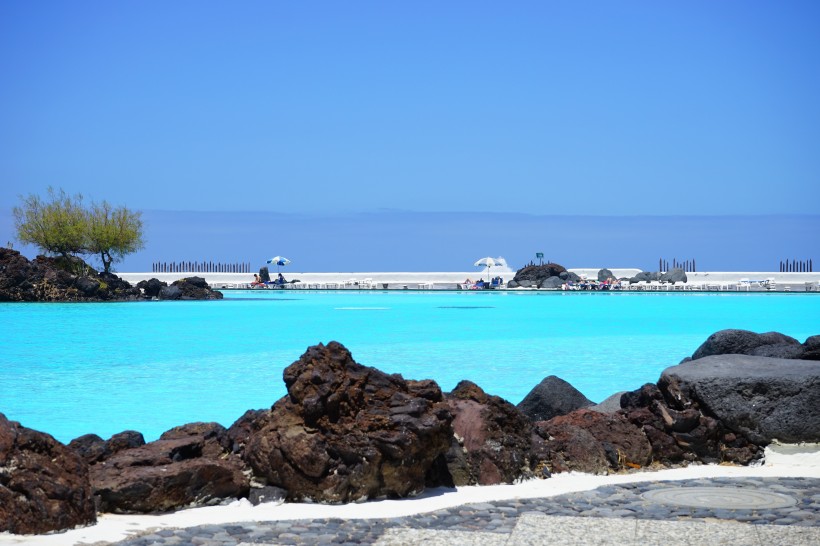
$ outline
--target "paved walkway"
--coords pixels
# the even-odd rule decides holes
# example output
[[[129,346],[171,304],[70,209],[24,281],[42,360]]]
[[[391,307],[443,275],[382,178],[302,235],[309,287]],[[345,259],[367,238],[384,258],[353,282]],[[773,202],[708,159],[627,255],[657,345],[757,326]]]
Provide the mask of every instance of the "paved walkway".
[[[117,543],[122,546],[176,545],[231,546],[327,544],[425,545],[516,545],[525,544],[598,545],[613,544],[624,545],[745,544],[762,546],[820,544],[820,479],[796,478],[715,478],[668,482],[651,482],[605,486],[592,490],[547,498],[510,500],[466,505],[402,518],[349,520],[333,519],[241,523],[161,530]]]

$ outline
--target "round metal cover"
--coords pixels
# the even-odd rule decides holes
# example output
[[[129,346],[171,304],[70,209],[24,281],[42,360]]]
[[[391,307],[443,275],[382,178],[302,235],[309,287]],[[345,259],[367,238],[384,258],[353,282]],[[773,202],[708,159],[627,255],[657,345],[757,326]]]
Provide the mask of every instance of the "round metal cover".
[[[732,487],[678,487],[653,490],[642,494],[643,499],[660,503],[701,508],[728,509],[767,509],[784,508],[793,506],[798,502],[794,498],[781,494],[763,490]]]

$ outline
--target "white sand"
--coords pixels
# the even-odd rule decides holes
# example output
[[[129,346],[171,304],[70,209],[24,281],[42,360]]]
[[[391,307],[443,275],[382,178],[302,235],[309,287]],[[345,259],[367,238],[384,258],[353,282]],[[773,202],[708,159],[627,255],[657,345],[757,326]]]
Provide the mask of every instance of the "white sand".
[[[483,502],[508,499],[547,497],[592,489],[609,484],[665,480],[679,480],[716,477],[801,477],[820,478],[820,444],[772,446],[766,449],[765,464],[751,467],[704,465],[652,472],[598,476],[577,473],[559,474],[548,480],[532,480],[513,485],[461,487],[456,490],[442,489],[427,492],[413,499],[372,501],[366,503],[339,505],[303,504],[289,503],[283,504],[269,503],[253,507],[246,499],[223,506],[196,508],[158,516],[103,514],[96,525],[53,535],[27,536],[0,534],[0,544],[41,545],[68,545],[122,540],[132,534],[150,529],[187,527],[206,524],[301,519],[335,518],[356,519],[401,517],[474,502]]]

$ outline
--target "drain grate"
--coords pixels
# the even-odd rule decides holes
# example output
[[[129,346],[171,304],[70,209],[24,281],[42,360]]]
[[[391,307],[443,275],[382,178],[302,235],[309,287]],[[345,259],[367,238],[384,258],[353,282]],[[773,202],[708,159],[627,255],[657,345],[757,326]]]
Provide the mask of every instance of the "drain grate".
[[[771,509],[791,507],[797,504],[796,499],[787,495],[761,490],[755,490],[733,487],[679,487],[653,490],[646,492],[641,495],[645,500],[667,504],[701,508],[728,509]]]

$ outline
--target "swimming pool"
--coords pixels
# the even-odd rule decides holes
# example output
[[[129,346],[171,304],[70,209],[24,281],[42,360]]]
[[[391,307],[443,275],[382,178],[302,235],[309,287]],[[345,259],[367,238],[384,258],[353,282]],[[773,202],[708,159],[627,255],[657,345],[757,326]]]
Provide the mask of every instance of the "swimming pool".
[[[226,292],[224,301],[84,304],[0,304],[0,412],[26,426],[47,432],[64,442],[91,431],[105,438],[126,429],[140,430],[149,441],[173,426],[195,421],[216,421],[228,426],[247,409],[269,407],[285,393],[281,371],[300,356],[309,345],[336,340],[348,347],[358,362],[413,379],[433,378],[447,391],[466,378],[516,404],[544,377],[557,374],[597,402],[617,391],[630,390],[657,380],[661,371],[690,354],[714,331],[727,328],[782,332],[801,340],[820,332],[820,296],[811,294],[541,293],[516,292],[240,291]]]

